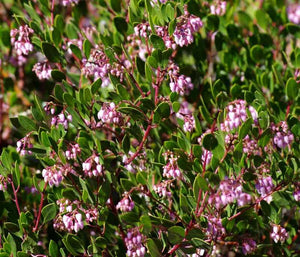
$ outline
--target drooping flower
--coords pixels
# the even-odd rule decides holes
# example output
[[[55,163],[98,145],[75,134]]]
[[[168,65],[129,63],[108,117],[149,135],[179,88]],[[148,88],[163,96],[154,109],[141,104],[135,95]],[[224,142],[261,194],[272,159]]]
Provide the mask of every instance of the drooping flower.
[[[270,235],[274,242],[277,243],[280,241],[282,243],[288,238],[288,234],[285,228],[284,228],[279,225],[274,224],[272,227],[273,230],[272,231]]]
[[[11,39],[11,43],[14,47],[14,49],[17,55],[21,56],[22,55],[28,55],[32,50],[33,52],[33,46],[30,40],[30,36],[34,33],[33,29],[32,29],[27,25],[23,25],[25,26],[21,26],[17,29],[12,29],[10,33]]]
[[[145,239],[144,235],[142,235],[137,227],[133,228],[131,228],[127,233],[125,240],[125,242],[127,250],[126,255],[127,253],[128,257],[144,257],[146,250],[145,245],[144,247],[143,242]]]
[[[271,126],[271,128],[275,134],[273,140],[274,144],[278,146],[280,148],[284,148],[290,145],[294,140],[294,136],[288,128],[288,123],[287,125],[286,121],[281,121],[276,127],[273,123]]]
[[[51,75],[52,69],[49,63],[48,62],[45,62],[41,63],[36,63],[33,68],[32,70],[36,73],[37,77],[41,80],[47,79],[47,80],[51,78]]]

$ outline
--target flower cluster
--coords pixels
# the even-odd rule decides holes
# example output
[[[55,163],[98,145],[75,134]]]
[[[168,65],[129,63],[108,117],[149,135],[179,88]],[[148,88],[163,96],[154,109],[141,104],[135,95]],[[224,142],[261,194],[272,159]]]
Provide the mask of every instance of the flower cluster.
[[[177,164],[177,160],[178,158],[173,155],[174,154],[168,151],[164,154],[167,161],[167,163],[163,168],[163,176],[167,178],[173,178],[171,179],[180,178],[182,177],[182,174]]]
[[[153,185],[153,189],[157,195],[158,194],[161,197],[165,197],[169,198],[172,197],[172,194],[168,187],[168,186],[170,183],[170,181],[163,181],[157,184]]]
[[[51,114],[52,115],[56,114],[55,113],[55,104],[52,102],[47,102],[43,108],[45,112],[49,115]]]
[[[82,73],[87,77],[91,76],[92,77],[96,80],[101,77],[102,82],[102,86],[105,87],[109,85],[110,84],[109,75],[111,67],[110,63],[108,58],[102,50],[98,49],[93,49],[88,60],[84,59],[82,60],[83,64]]]
[[[143,38],[148,38],[148,34],[152,33],[151,32],[151,28],[149,24],[150,23],[139,23],[141,24],[137,24],[134,28],[134,32],[136,36]]]
[[[133,161],[127,164],[127,163],[131,156],[135,155],[134,154],[131,150],[130,152],[129,150],[128,155],[123,155],[122,160],[123,164],[124,162],[124,167],[130,172],[135,173],[139,170],[145,170],[146,168],[146,163],[147,161],[146,157],[146,153],[144,152],[140,152],[140,153],[136,159],[138,160],[139,164],[140,165],[136,165]]]
[[[177,46],[173,38],[169,35],[168,31],[168,27],[167,26],[161,27],[162,26],[157,26],[155,27],[157,35],[161,37],[163,40],[165,44],[165,45],[168,49],[172,49],[175,50]]]
[[[215,2],[210,5],[210,12],[215,15],[222,16],[226,13],[226,5],[227,5],[226,1],[216,0]]]
[[[232,102],[226,107],[226,110],[227,114],[224,123],[221,124],[221,129],[228,132],[234,129],[239,127],[242,123],[246,121],[247,117],[247,112],[246,101],[242,100],[236,100]],[[257,119],[258,115],[256,110],[251,106],[249,106],[248,109],[254,122],[257,122]]]
[[[288,234],[285,228],[284,228],[279,225],[275,225],[274,223],[272,230],[273,228],[271,235],[270,233],[270,237],[274,240],[275,243],[279,242],[279,241],[283,243],[288,237]]]
[[[69,122],[72,122],[72,115],[64,113],[65,112],[61,112],[59,115],[52,117],[51,122],[51,126],[56,126],[57,128],[59,124],[62,124],[65,129],[68,129],[69,125]]]
[[[64,199],[57,200],[57,204],[59,207],[59,213],[54,221],[53,227],[57,230],[63,231],[67,231],[70,233],[74,231],[76,233],[84,228],[84,220],[87,224],[97,220],[99,215],[97,208],[91,207],[86,210],[78,200],[72,202],[68,199]]]
[[[294,137],[292,133],[290,132],[288,128],[288,124],[284,121],[281,121],[276,127],[273,123],[271,126],[272,131],[275,133],[273,140],[274,144],[278,146],[280,148],[284,148],[290,145],[294,141]]]
[[[66,158],[69,160],[73,159],[74,161],[77,157],[77,154],[78,156],[81,152],[81,150],[78,144],[77,143],[73,145],[71,144],[70,144],[68,149],[65,153]]]
[[[209,197],[209,201],[207,201],[211,204],[213,203],[216,208],[219,209],[235,201],[237,201],[239,207],[250,203],[251,201],[251,196],[248,194],[243,192],[242,187],[242,185],[236,181],[232,179],[227,179],[222,181],[221,182],[217,192]]]
[[[257,247],[257,246],[256,242],[252,239],[250,238],[246,238],[248,239],[244,239],[242,245],[242,251],[244,255],[250,254],[251,253],[255,251]]]
[[[62,182],[65,171],[63,167],[61,166],[53,165],[55,166],[49,166],[42,170],[42,176],[44,177],[44,181],[47,183],[52,187],[54,184],[57,188],[61,182]]]
[[[41,80],[47,79],[45,80],[47,80],[51,78],[52,67],[51,66],[48,62],[43,62],[41,63],[39,62],[35,64],[32,70],[36,73],[36,76]]]
[[[27,135],[23,138],[18,141],[17,142],[17,152],[20,153],[21,156],[25,156],[27,154],[31,155],[32,153],[29,149],[33,147],[33,146],[30,140],[30,134]]]
[[[258,193],[263,197],[267,196],[273,189],[274,188],[274,184],[273,184],[271,176],[263,178],[261,178],[258,180],[255,186]],[[270,195],[271,196],[267,197],[267,201],[270,202],[272,200],[272,196]]]
[[[49,184],[49,185],[51,188],[54,184],[57,188],[59,185],[62,182],[64,175],[65,177],[68,173],[77,174],[69,164],[61,165],[56,165],[58,164],[55,165],[46,167],[46,168],[42,170],[42,176],[44,177],[44,181]]]
[[[136,227],[131,229],[127,232],[127,234],[125,240],[125,242],[127,250],[126,255],[127,253],[128,257],[144,257],[145,253],[146,253],[146,249],[143,244],[144,238],[144,236],[140,233],[138,228]]]
[[[116,106],[115,103],[111,102],[113,103],[103,103],[103,104],[99,112],[98,113],[98,118],[102,123],[111,124],[119,124],[123,121],[121,113],[116,110]]]
[[[174,39],[177,45],[181,47],[189,45],[189,44],[193,43],[194,39],[193,35],[194,33],[199,31],[199,30],[203,25],[203,24],[200,18],[196,16],[192,15],[189,15],[186,11],[184,15],[178,18],[178,22],[175,29],[174,34]]]
[[[23,25],[25,26],[21,26],[17,29],[12,29],[10,33],[11,39],[11,43],[14,47],[14,49],[17,55],[21,56],[22,55],[28,55],[32,50],[33,52],[33,46],[30,41],[30,36],[35,32],[27,25]]]
[[[95,155],[90,156],[85,162],[82,163],[82,168],[84,172],[85,176],[89,177],[98,176],[102,176],[103,168],[103,167],[100,163],[100,161],[99,156]]]
[[[297,3],[293,3],[295,4],[290,4],[287,8],[287,13],[289,21],[295,24],[299,25],[300,23],[300,5]]]
[[[225,234],[225,230],[222,224],[222,223],[221,219],[216,217],[210,216],[206,219],[208,220],[207,231],[207,235],[211,237],[212,239],[217,238]]]
[[[116,206],[117,209],[123,212],[129,212],[133,210],[135,203],[134,205],[134,201],[132,201],[130,196],[126,195]]]
[[[179,72],[179,67],[175,64],[171,62],[168,69],[168,73],[170,78],[170,88],[172,92],[175,92],[181,95],[183,95],[186,93],[187,93],[194,88],[194,86],[191,81],[191,78],[184,75],[180,75]]]

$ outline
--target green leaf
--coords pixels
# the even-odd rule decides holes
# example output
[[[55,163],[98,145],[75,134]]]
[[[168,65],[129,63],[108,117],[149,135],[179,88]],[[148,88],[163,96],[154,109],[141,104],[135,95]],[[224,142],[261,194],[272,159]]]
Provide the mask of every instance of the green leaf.
[[[122,34],[126,33],[128,28],[128,25],[126,21],[123,17],[115,17],[114,20],[114,24],[117,30]]]
[[[56,47],[58,47],[61,42],[62,38],[60,31],[54,27],[52,33],[51,31],[52,40]]]
[[[20,229],[18,225],[14,223],[10,222],[4,222],[4,228],[8,230],[9,232],[14,233],[18,232]]]
[[[258,9],[255,13],[255,15],[257,22],[261,28],[265,29],[266,30],[271,24],[271,20],[268,14],[262,9]]]
[[[73,254],[75,253],[75,256],[78,256],[78,253],[82,253],[81,254],[85,252],[85,249],[82,243],[79,238],[79,237],[76,236],[71,234],[68,234],[65,240],[65,241],[67,244],[67,245],[65,244],[68,250]]]
[[[183,241],[181,240],[183,240],[185,236],[185,232],[184,228],[177,226],[173,226],[168,229],[168,238],[171,244],[177,244],[181,242]]]
[[[82,56],[81,51],[78,46],[77,46],[73,44],[71,44],[70,47],[71,50],[74,55],[80,60],[82,59]]]
[[[147,61],[148,64],[152,67],[156,69],[158,68],[158,64],[156,59],[152,56],[148,56]]]
[[[124,86],[123,87],[120,83],[116,85],[117,89],[117,90],[119,94],[120,95],[122,100],[129,100],[130,98],[130,96],[128,92]]]
[[[56,69],[55,69],[51,71],[51,75],[54,80],[58,82],[62,82],[61,81],[66,79],[66,77],[64,73]]]
[[[122,141],[122,147],[125,153],[128,154],[130,147],[130,138],[126,133]]]
[[[151,256],[152,257],[161,257],[161,252],[157,246],[153,239],[149,238],[147,240],[147,247],[149,252]]]
[[[58,100],[61,102],[64,102],[63,96],[64,92],[61,85],[57,84],[56,85],[54,89],[54,95],[57,99]]]
[[[54,219],[56,215],[56,212],[57,208],[55,203],[51,203],[43,207],[42,212],[43,219],[43,223],[46,223]]]
[[[173,102],[172,105],[172,109],[175,111],[173,112],[178,112],[180,109],[180,103],[178,102]]]
[[[207,15],[207,20],[206,25],[207,29],[211,31],[217,31],[219,27],[219,22],[220,24],[219,17],[216,15],[209,15],[208,17]]]
[[[43,42],[42,44],[42,48],[43,52],[49,61],[52,62],[57,63],[55,62],[60,62],[60,55],[57,49],[52,45],[46,42]]]
[[[55,17],[54,21],[54,25],[58,31],[62,34],[64,31],[65,23],[63,17],[61,15],[57,14]]]
[[[151,65],[150,67],[149,63],[146,63],[145,66],[145,74],[147,81],[148,81],[152,83],[152,72],[153,74],[152,70]]]
[[[41,104],[39,100],[35,94],[34,96],[34,103],[36,110],[39,114],[38,115],[44,119],[45,119],[46,114],[45,113],[44,109],[43,109]]]
[[[33,120],[25,116],[19,116],[18,119],[19,122],[22,127],[28,132],[35,131],[36,129],[36,125]]]
[[[250,55],[251,57],[254,62],[259,62],[263,59],[265,55],[264,54],[263,47],[260,45],[254,45],[250,50]]]
[[[195,179],[193,185],[193,191],[195,199],[197,200],[198,198],[199,191],[202,190],[204,192],[208,191],[208,188],[209,190],[206,180],[200,175],[202,174],[198,174]]]
[[[299,86],[295,80],[296,79],[290,78],[289,78],[288,82],[287,80],[285,91],[286,89],[286,94],[290,100],[293,100],[297,98],[299,91]]]
[[[165,49],[165,45],[164,40],[160,37],[156,35],[151,35],[150,38],[150,40],[154,48],[157,49],[163,50]]]
[[[262,134],[260,137],[260,139],[258,141],[258,145],[262,147],[265,147],[269,142],[271,138],[272,134],[272,132],[270,128],[267,128]]]
[[[134,106],[128,106],[126,107],[122,107],[118,108],[118,112],[119,111],[126,114],[130,115],[130,117],[134,120],[147,120],[147,117],[141,110]]]
[[[97,93],[102,84],[102,80],[100,78],[98,79],[94,82],[93,83],[91,86],[91,91],[93,95]]]
[[[13,170],[13,180],[14,184],[18,185],[16,186],[19,187],[20,183],[20,170],[19,165],[16,161],[15,163],[15,168]]]
[[[7,242],[9,243],[11,250],[11,252],[13,255],[15,257],[17,256],[17,248],[16,243],[12,235],[9,233],[7,237]]]
[[[218,146],[218,141],[213,134],[208,134],[206,135],[205,135],[202,141],[203,145],[203,147],[207,150],[211,151],[212,150]]]
[[[143,172],[144,171],[139,171],[136,176],[136,178],[137,182],[143,185],[147,185],[147,173]]]
[[[120,12],[121,10],[121,0],[110,0],[110,4],[112,8],[115,12]]]
[[[135,60],[137,68],[137,69],[140,75],[144,77],[145,75],[145,62],[143,61],[138,57],[137,56]]]
[[[243,139],[248,133],[251,128],[251,127],[253,123],[253,122],[252,118],[248,118],[242,125],[239,130],[239,140]]]
[[[51,240],[50,239],[49,248],[49,253],[50,257],[59,257],[59,251],[58,246],[55,241]]]
[[[122,187],[125,191],[129,191],[131,188],[135,187],[135,184],[129,180],[124,178],[121,178],[120,181],[120,183]]]
[[[170,116],[170,107],[168,103],[167,102],[164,102],[160,103],[157,107],[154,112],[154,117],[153,119],[155,123],[159,123],[162,119],[167,118]]]
[[[87,40],[84,40],[83,45],[83,51],[87,59],[90,57],[90,53],[91,51],[92,45],[89,40],[85,39]]]

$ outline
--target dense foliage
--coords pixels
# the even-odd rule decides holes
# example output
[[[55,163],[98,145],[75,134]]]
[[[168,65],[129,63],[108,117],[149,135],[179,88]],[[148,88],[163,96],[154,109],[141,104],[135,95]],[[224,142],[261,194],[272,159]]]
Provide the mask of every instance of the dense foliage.
[[[0,161],[0,257],[47,256],[131,256],[135,257],[152,256],[300,256],[300,179],[300,148],[299,144],[300,128],[299,84],[300,80],[300,6],[284,0],[254,1],[146,0],[34,0],[30,1],[2,0],[0,4],[0,143],[2,150]]]

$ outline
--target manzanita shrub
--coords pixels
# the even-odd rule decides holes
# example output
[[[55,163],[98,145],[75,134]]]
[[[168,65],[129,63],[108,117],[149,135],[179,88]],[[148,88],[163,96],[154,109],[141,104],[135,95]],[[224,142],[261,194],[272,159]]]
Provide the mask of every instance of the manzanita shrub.
[[[300,186],[299,173],[300,99],[299,95],[300,81],[300,5],[282,0],[256,1],[144,0],[36,0],[28,1],[2,0],[0,4],[0,56],[1,108],[0,217],[0,257],[49,256],[127,256],[131,257],[188,256],[300,256]]]

